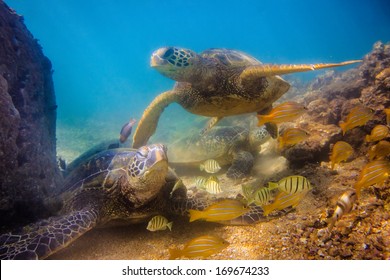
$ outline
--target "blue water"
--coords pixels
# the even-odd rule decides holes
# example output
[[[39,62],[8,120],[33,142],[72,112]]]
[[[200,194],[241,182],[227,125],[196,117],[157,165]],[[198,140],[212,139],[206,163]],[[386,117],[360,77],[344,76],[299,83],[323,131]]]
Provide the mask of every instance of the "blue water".
[[[329,0],[325,1],[250,0],[234,1],[227,0],[219,1],[177,1],[77,0],[33,0],[29,1],[5,0],[7,4],[24,16],[27,27],[39,41],[45,54],[53,62],[55,87],[58,106],[58,128],[69,127],[82,128],[92,131],[96,130],[119,131],[122,124],[131,117],[140,118],[144,109],[157,94],[170,88],[174,83],[149,67],[149,58],[154,49],[168,45],[176,45],[199,51],[213,47],[233,48],[247,52],[265,63],[301,63],[334,62],[360,58],[370,51],[374,43],[379,40],[386,42],[390,40],[390,4],[387,0],[353,1]],[[169,119],[171,109],[165,111]]]

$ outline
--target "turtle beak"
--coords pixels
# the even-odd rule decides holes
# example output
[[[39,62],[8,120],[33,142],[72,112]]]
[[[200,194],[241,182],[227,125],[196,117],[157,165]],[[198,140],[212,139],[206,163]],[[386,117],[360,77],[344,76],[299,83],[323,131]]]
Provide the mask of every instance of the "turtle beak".
[[[157,50],[152,54],[150,63],[151,67],[155,67],[164,66],[165,64],[169,64],[168,63],[165,59],[161,58],[164,57],[165,53],[167,52],[168,48],[161,48]]]

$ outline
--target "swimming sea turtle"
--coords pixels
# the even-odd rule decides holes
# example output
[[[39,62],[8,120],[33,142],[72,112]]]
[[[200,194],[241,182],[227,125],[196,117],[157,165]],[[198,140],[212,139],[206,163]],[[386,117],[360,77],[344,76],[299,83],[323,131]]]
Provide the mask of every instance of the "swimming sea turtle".
[[[199,168],[199,164],[208,159],[214,159],[222,166],[231,164],[226,174],[230,178],[237,179],[249,174],[254,164],[254,158],[253,153],[257,152],[259,146],[267,141],[271,137],[264,126],[260,127],[256,127],[250,130],[240,126],[216,126],[204,134],[194,133],[194,135],[187,136],[180,139],[168,146],[168,156],[170,163],[175,166],[179,165],[192,165]]]
[[[30,259],[45,258],[68,245],[89,230],[97,226],[125,223],[134,223],[143,222],[158,214],[172,214],[185,215],[189,209],[203,210],[210,202],[186,198],[186,188],[181,188],[170,196],[173,187],[178,178],[168,167],[165,147],[161,143],[148,146],[143,146],[137,150],[129,149],[116,149],[103,151],[86,159],[70,172],[66,178],[64,186],[58,193],[64,203],[58,215],[29,225],[14,231],[0,235],[0,259]],[[236,219],[228,222],[235,224],[246,224],[255,222],[265,219],[262,214],[263,210],[259,207],[251,206],[250,212]]]
[[[163,47],[154,52],[151,58],[151,66],[167,77],[177,81],[173,89],[165,92],[156,97],[144,112],[133,137],[133,147],[136,148],[146,144],[148,140],[155,132],[160,115],[167,106],[174,102],[178,103],[186,110],[194,114],[211,117],[210,127],[219,121],[223,117],[255,112],[264,113],[270,110],[273,102],[279,99],[289,88],[289,84],[277,75],[314,70],[351,64],[359,61],[348,61],[340,63],[328,64],[293,65],[271,65],[263,64],[253,57],[240,51],[225,49],[210,49],[198,54],[191,50],[177,47]]]

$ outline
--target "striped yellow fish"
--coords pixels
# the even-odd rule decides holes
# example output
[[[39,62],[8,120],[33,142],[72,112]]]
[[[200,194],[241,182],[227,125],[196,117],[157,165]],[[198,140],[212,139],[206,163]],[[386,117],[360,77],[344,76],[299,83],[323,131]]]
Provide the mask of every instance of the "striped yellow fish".
[[[304,197],[307,193],[309,191],[303,191],[292,194],[290,194],[283,191],[279,192],[274,201],[272,204],[262,206],[262,207],[264,211],[264,216],[268,216],[272,211],[277,210],[282,210],[286,208],[291,206],[291,207],[295,208]]]
[[[203,164],[200,164],[200,170],[203,171],[203,170],[207,172],[208,173],[217,173],[221,168],[219,164],[216,160],[212,159],[208,159],[210,160],[206,160]]]
[[[343,214],[345,214],[349,213],[352,209],[353,205],[357,199],[355,190],[348,190],[342,194],[339,198],[336,204],[336,208],[335,208],[333,216],[331,218],[327,219],[327,222],[329,227],[329,231],[331,231],[335,223],[341,218]]]
[[[382,159],[390,155],[390,142],[383,140],[377,144],[371,147],[368,152],[369,158],[371,160],[376,159]]]
[[[354,186],[356,190],[357,196],[359,199],[361,189],[364,187],[370,186],[376,184],[381,184],[385,182],[389,176],[390,170],[390,164],[388,161],[384,160],[377,160],[368,163],[364,166],[359,176],[358,182]]]
[[[337,141],[333,146],[332,151],[330,157],[331,164],[331,168],[333,171],[335,164],[339,164],[340,162],[345,161],[352,155],[354,151],[351,145],[346,142],[342,141]]]
[[[207,178],[206,178],[202,176],[197,176],[194,181],[196,187],[201,189],[204,188],[205,183],[207,182]]]
[[[386,108],[385,110],[384,108],[384,111],[386,115],[386,119],[387,125],[390,125],[390,108]]]
[[[249,202],[248,200],[248,204],[254,203],[259,206],[261,206],[269,202],[271,198],[271,193],[270,189],[266,187],[261,187],[263,188],[260,188],[253,193],[252,198]]]
[[[279,188],[279,190],[290,194],[294,194],[300,192],[309,190],[312,188],[310,183],[308,179],[302,176],[296,175],[294,176],[289,176],[282,179],[278,182],[269,182],[268,185],[269,189],[272,190],[276,188]]]
[[[359,105],[353,108],[352,108],[350,112],[347,116],[345,121],[340,121],[339,124],[340,128],[342,129],[343,135],[349,130],[350,130],[358,126],[362,126],[366,124],[369,120],[371,120],[374,115],[373,111],[372,110],[361,105]]]
[[[285,122],[289,122],[293,121],[302,115],[307,110],[305,106],[296,102],[292,101],[288,101],[281,104],[272,109],[270,113],[267,115],[257,115],[258,121],[258,126],[261,126],[266,123],[270,123],[279,124]]]
[[[366,139],[365,137],[366,142],[374,142],[379,141],[389,136],[389,128],[385,125],[381,125],[379,124],[374,127],[371,132],[370,135],[366,135]]]
[[[173,222],[168,222],[167,218],[164,217],[160,215],[156,215],[158,216],[154,216],[149,222],[147,226],[147,230],[152,231],[166,230],[168,228],[171,232]]]
[[[214,176],[211,176],[206,182],[204,185],[204,189],[209,193],[213,194],[217,194],[222,192],[218,178]]]
[[[303,141],[309,138],[310,134],[304,130],[303,130],[299,128],[286,128],[282,135],[278,137],[279,146],[278,144],[279,151],[280,150],[286,146],[291,146]]]
[[[226,199],[215,203],[209,206],[203,211],[193,210],[189,210],[190,218],[190,222],[200,219],[204,219],[206,221],[214,222],[218,221],[222,221],[231,220],[236,218],[248,212],[250,208],[248,208],[238,200]]]
[[[229,246],[229,242],[217,236],[209,235],[205,235],[193,239],[184,245],[184,247],[182,250],[178,249],[169,249],[170,255],[169,259],[172,260],[183,257],[188,258],[205,258],[217,253],[221,251],[228,246]]]

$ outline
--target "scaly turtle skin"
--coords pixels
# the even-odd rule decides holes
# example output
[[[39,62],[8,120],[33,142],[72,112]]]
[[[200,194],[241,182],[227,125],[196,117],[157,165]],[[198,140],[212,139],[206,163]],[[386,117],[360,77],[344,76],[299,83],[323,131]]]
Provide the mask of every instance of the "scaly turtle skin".
[[[211,202],[192,199],[188,199],[184,187],[178,190],[170,197],[171,190],[178,178],[168,167],[165,147],[161,143],[142,147],[137,150],[127,149],[118,149],[103,151],[86,159],[70,172],[66,179],[64,186],[59,191],[58,195],[63,200],[63,205],[57,216],[42,220],[19,229],[0,236],[0,259],[43,259],[67,246],[86,232],[97,226],[104,226],[144,222],[158,214],[166,214],[187,215],[189,209],[203,210]],[[249,213],[226,223],[233,224],[248,224],[264,220],[263,212],[260,207],[251,206]]]
[[[267,65],[244,53],[236,50],[222,49],[210,49],[198,54],[190,50],[176,47],[164,47],[154,52],[151,58],[151,66],[157,69],[162,74],[178,82],[172,90],[163,93],[156,97],[144,112],[133,137],[133,147],[136,148],[146,144],[148,140],[155,132],[160,115],[167,106],[174,102],[178,103],[186,110],[194,114],[211,117],[210,126],[214,125],[223,117],[255,112],[264,113],[271,109],[273,102],[279,99],[289,88],[289,84],[277,75],[314,70],[351,64],[359,61],[350,61],[334,64],[290,65]]]
[[[249,174],[254,164],[254,158],[253,154],[258,151],[259,146],[267,141],[271,137],[264,127],[257,127],[250,130],[240,126],[215,126],[206,133],[202,135],[198,133],[179,139],[170,145],[168,145],[168,157],[171,165],[178,166],[183,165],[187,166],[191,165],[199,167],[199,164],[208,159],[214,159],[222,166],[231,164],[226,174],[228,178],[236,179],[241,178]]]

